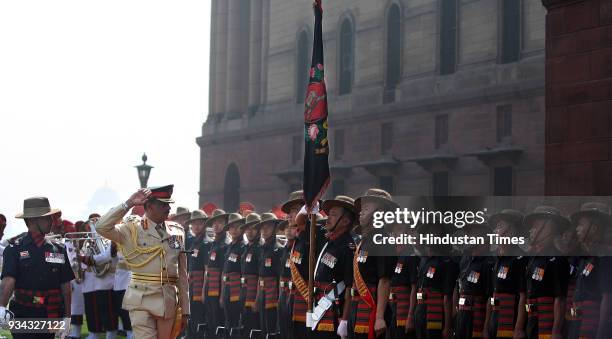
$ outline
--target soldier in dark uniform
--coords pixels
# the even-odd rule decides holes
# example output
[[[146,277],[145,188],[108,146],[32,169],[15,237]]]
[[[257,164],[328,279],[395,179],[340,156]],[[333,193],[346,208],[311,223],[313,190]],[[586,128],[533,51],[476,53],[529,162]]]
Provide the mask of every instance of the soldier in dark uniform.
[[[391,292],[389,298],[389,303],[392,310],[392,322],[389,327],[390,329],[388,339],[405,339],[414,338],[414,312],[416,305],[416,288],[418,267],[420,258],[416,255],[414,247],[404,244],[397,244],[396,248],[398,255],[397,263],[391,281]],[[392,236],[398,236],[407,232],[405,225],[397,224],[393,226]]]
[[[553,338],[561,338],[562,332],[569,275],[569,265],[565,257],[557,256],[541,256],[545,254],[556,253],[554,245],[554,235],[562,233],[569,225],[569,221],[563,217],[558,209],[548,206],[539,206],[530,214],[525,217],[524,225],[530,229],[531,254],[536,256],[530,258],[526,270],[526,294],[527,300],[524,309],[527,313],[527,338],[534,339],[549,336]]]
[[[223,327],[225,323],[223,313],[219,302],[222,266],[225,260],[224,256],[226,249],[226,233],[224,229],[227,222],[228,215],[222,209],[215,209],[205,224],[205,228],[212,227],[215,235],[206,259],[204,282],[202,293],[202,300],[205,306],[205,315],[207,327],[207,338],[214,338],[216,335],[216,330],[219,326]]]
[[[311,224],[307,218],[305,209],[303,208],[295,216],[297,232],[297,236],[292,248],[290,256],[290,267],[292,278],[292,289],[291,291],[293,300],[292,319],[292,331],[294,339],[301,339],[306,338],[309,330],[306,326],[306,318],[308,291],[309,255],[310,241],[309,236]],[[316,232],[316,236],[315,253],[318,254],[317,250],[321,248],[324,241],[324,233],[322,229],[317,227]]]
[[[524,327],[516,328],[516,323],[525,324],[525,319],[518,319],[518,304],[525,304],[524,282],[525,270],[528,258],[517,253],[515,248],[510,245],[499,245],[497,251],[489,285],[491,295],[487,307],[487,315],[485,325],[485,338],[509,338],[525,336]],[[525,236],[522,213],[516,210],[506,209],[489,217],[489,224],[499,236]]]
[[[351,236],[350,231],[356,222],[357,214],[352,197],[338,196],[334,199],[325,201],[322,206],[322,210],[328,215],[325,226],[327,242],[324,244],[315,266],[314,279],[315,288],[313,317],[317,323],[313,333],[316,338],[337,338],[337,334],[343,336],[347,336],[347,321],[349,313],[350,299],[346,299],[352,286],[353,276],[352,262],[354,253],[356,247]],[[334,301],[329,304],[328,300]]]
[[[65,247],[60,243],[45,239],[45,235],[49,233],[52,222],[52,215],[60,211],[51,208],[47,198],[41,197],[37,197],[24,200],[24,210],[15,217],[25,219],[29,231],[15,238],[12,243],[4,250],[3,257],[2,280],[0,284],[0,319],[6,319],[6,305],[13,294],[9,308],[16,318],[70,318],[71,292],[70,281],[74,278]],[[13,338],[54,338],[54,334],[21,334],[13,333]],[[67,322],[66,331],[69,327]]]
[[[241,257],[244,251],[243,230],[242,226],[246,220],[238,213],[232,213],[228,215],[228,220],[225,229],[231,238],[231,242],[227,245],[225,254],[222,275],[222,284],[221,289],[220,304],[224,311],[225,323],[225,338],[240,338],[241,333],[239,331],[241,308],[240,296],[241,292]]]
[[[279,221],[273,213],[263,213],[259,225],[261,232],[261,238],[263,243],[261,247],[261,256],[259,262],[259,281],[257,291],[257,307],[260,317],[261,331],[261,337],[264,338],[269,335],[275,335],[277,332],[277,315],[279,288],[279,281],[281,266],[281,261],[282,251],[276,240],[276,231]]]
[[[389,193],[381,189],[367,189],[365,195],[355,200],[355,206],[359,214],[359,223],[361,227],[362,239],[356,250],[353,260],[353,284],[350,297],[356,301],[356,307],[351,309],[348,330],[350,337],[363,338],[379,336],[387,330],[387,325],[391,320],[391,311],[387,304],[390,295],[391,281],[397,262],[397,256],[382,256],[372,255],[376,247],[373,239],[376,234],[388,235],[383,228],[377,229],[373,227],[373,218],[374,212],[396,210],[399,206],[393,200]]]
[[[244,252],[241,257],[241,302],[243,306],[242,316],[243,338],[249,338],[253,329],[260,330],[259,319],[255,305],[258,280],[259,263],[261,248],[259,244],[260,236],[259,222],[261,221],[260,215],[256,213],[251,213],[247,216],[243,227],[248,243],[246,244]]]
[[[277,329],[280,338],[292,338],[292,329],[291,324],[293,303],[290,291],[293,286],[291,281],[290,258],[291,251],[296,235],[296,227],[289,227],[289,220],[284,220],[278,225],[279,229],[283,230],[287,240],[285,246],[281,251],[281,269],[279,287],[279,299]]]
[[[486,256],[489,251],[489,246],[486,242],[483,244],[469,245],[464,248],[459,266],[460,270],[455,289],[458,298],[455,306],[457,311],[454,337],[458,339],[480,338],[483,334],[486,314],[486,304],[489,298],[488,281],[489,283],[493,264],[491,258]],[[488,226],[481,224],[470,224],[459,230],[469,236],[475,236],[486,237]]]
[[[416,339],[452,338],[452,305],[453,291],[459,270],[458,263],[454,261],[448,256],[450,249],[441,245],[430,245],[423,248],[425,255],[420,258],[418,270],[415,316],[415,329]],[[419,225],[417,229],[419,233],[440,236],[449,232],[441,225],[429,224],[427,225]]]
[[[582,250],[590,255],[582,257],[577,267],[577,274],[576,285],[573,302],[570,306],[571,315],[576,319],[569,328],[568,338],[574,339],[583,338],[600,338],[609,337],[612,330],[611,301],[612,303],[612,285],[609,280],[612,275],[612,259],[608,256],[597,256],[604,254],[604,242],[601,240],[606,238],[607,233],[612,225],[612,220],[608,206],[602,203],[589,202],[582,205],[580,211],[573,214],[571,218],[573,223],[576,227],[577,237]]]
[[[194,210],[191,214],[189,219],[186,223],[188,228],[190,224],[194,236],[191,243],[191,247],[187,247],[190,253],[187,257],[188,261],[189,283],[191,311],[192,316],[189,321],[187,332],[189,338],[203,338],[205,329],[204,308],[202,301],[202,289],[204,277],[204,269],[211,243],[206,237],[204,225],[208,217],[204,211],[198,210]]]

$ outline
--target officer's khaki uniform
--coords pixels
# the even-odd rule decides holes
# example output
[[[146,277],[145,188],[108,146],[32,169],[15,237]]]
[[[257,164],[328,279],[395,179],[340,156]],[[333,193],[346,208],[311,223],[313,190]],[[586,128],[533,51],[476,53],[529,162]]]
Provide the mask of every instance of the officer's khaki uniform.
[[[155,228],[156,224],[146,217],[129,216],[125,222],[119,223],[127,211],[121,206],[113,208],[96,223],[96,231],[103,236],[118,243],[132,272],[132,277],[123,300],[123,308],[129,311],[135,337],[141,339],[158,338],[162,339],[170,338],[173,331],[173,326],[180,326],[180,322],[174,323],[179,306],[183,315],[188,315],[190,311],[189,306],[186,256],[180,252],[184,249],[185,235],[183,229],[176,223],[167,221],[162,225],[161,238]]]

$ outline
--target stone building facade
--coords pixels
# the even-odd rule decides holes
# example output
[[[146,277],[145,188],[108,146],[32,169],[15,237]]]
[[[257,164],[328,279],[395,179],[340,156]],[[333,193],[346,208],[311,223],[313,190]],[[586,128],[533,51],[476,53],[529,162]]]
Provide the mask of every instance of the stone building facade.
[[[545,9],[540,1],[518,0],[325,0],[323,28],[331,145],[330,156],[332,179],[329,195],[344,194],[358,196],[371,186],[383,187],[397,195],[543,195],[545,188],[544,170],[545,130]],[[313,12],[308,1],[294,0],[212,0],[210,103],[209,112],[197,142],[200,148],[200,203],[213,202],[230,210],[235,209],[240,201],[252,201],[261,211],[285,200],[288,192],[301,186],[303,147],[303,99],[312,43]]]

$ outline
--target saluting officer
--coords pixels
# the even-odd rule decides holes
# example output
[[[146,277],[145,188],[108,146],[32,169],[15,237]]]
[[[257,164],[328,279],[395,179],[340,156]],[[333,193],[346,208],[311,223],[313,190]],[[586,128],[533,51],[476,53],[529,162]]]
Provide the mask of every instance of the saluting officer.
[[[181,225],[167,220],[172,201],[173,184],[149,189],[140,189],[124,203],[112,209],[97,222],[96,229],[99,234],[117,243],[132,273],[131,280],[123,299],[123,308],[129,311],[135,338],[174,338],[186,326],[190,313],[188,290],[187,261],[184,249],[185,234]],[[134,206],[144,204],[145,213],[144,218],[134,215],[129,215],[124,223],[120,219]]]
[[[391,319],[390,309],[387,307],[390,290],[391,278],[397,263],[397,257],[373,255],[377,246],[374,242],[374,235],[379,234],[386,235],[384,228],[376,229],[373,224],[373,216],[375,212],[394,210],[400,206],[395,203],[389,193],[381,189],[371,188],[366,191],[365,195],[355,200],[355,206],[359,214],[359,223],[361,227],[362,239],[355,252],[353,260],[353,287],[351,291],[351,298],[356,300],[357,306],[351,310],[351,325],[347,331],[353,332],[355,338],[372,338],[381,334],[387,330],[387,324]]]
[[[279,290],[278,291],[281,263],[281,248],[278,244],[276,238],[276,231],[279,221],[273,213],[263,213],[259,225],[261,232],[261,238],[263,243],[261,247],[261,256],[259,262],[259,282],[257,290],[257,306],[260,317],[260,321],[262,333],[261,337],[265,339],[267,335],[275,335],[277,332],[277,313]]]
[[[353,285],[353,267],[352,263],[354,252],[356,247],[350,232],[357,221],[357,213],[353,199],[347,196],[338,196],[333,199],[327,200],[322,204],[322,209],[328,216],[325,225],[327,243],[324,244],[315,266],[315,287],[313,315],[315,336],[323,338],[337,338],[337,335],[346,337],[348,333],[347,319],[349,314],[350,296],[347,292]]]
[[[531,245],[530,254],[534,255],[528,262],[526,270],[526,285],[525,283],[527,301],[522,312],[527,311],[527,338],[534,339],[549,336],[553,338],[561,338],[569,276],[569,265],[565,257],[549,255],[556,252],[554,245],[554,237],[570,226],[569,220],[563,217],[558,209],[548,206],[537,206],[533,212],[525,217],[524,223],[530,230],[530,241]]]
[[[28,228],[28,232],[15,237],[3,253],[2,280],[0,284],[0,321],[4,321],[7,317],[6,305],[13,294],[9,308],[16,318],[70,318],[71,290],[70,281],[75,278],[64,245],[53,240],[45,240],[45,235],[49,233],[52,222],[52,215],[58,213],[59,209],[52,209],[47,198],[41,197],[25,199],[23,212],[15,216],[24,220]],[[54,338],[54,334],[21,334],[13,333],[13,338]],[[66,334],[69,327],[66,323]]]
[[[230,242],[227,247],[225,253],[222,274],[222,287],[221,291],[220,304],[224,311],[225,321],[225,338],[240,338],[240,333],[238,327],[240,323],[241,305],[240,301],[241,287],[241,256],[244,251],[243,230],[242,226],[246,220],[238,213],[230,213],[225,228],[230,237]]]
[[[222,209],[215,209],[205,224],[205,228],[212,227],[214,234],[214,239],[207,255],[204,279],[204,285],[202,291],[202,300],[205,306],[205,315],[207,327],[207,337],[211,338],[216,336],[216,330],[219,326],[223,327],[225,322],[223,312],[219,302],[222,266],[225,260],[224,256],[226,249],[226,237],[225,226],[228,215]]]
[[[243,226],[247,242],[244,252],[241,258],[241,302],[243,306],[242,316],[243,336],[245,339],[250,337],[252,329],[260,330],[259,319],[255,304],[257,291],[258,281],[259,262],[261,253],[261,248],[259,244],[260,240],[260,224],[261,218],[259,214],[253,212],[247,215]]]
[[[204,314],[204,305],[202,302],[202,290],[206,260],[211,243],[206,237],[204,226],[208,216],[203,210],[195,210],[191,212],[190,217],[185,224],[188,228],[190,224],[193,237],[189,251],[188,264],[190,296],[191,312],[192,316],[189,321],[187,334],[192,338],[204,338],[204,328],[202,327],[205,323]]]
[[[503,244],[498,246],[492,272],[490,285],[491,295],[487,308],[487,314],[485,328],[488,338],[502,338],[525,337],[525,327],[517,327],[516,323],[525,324],[525,319],[518,320],[519,311],[518,305],[525,304],[524,279],[528,258],[524,256],[513,245]],[[489,217],[489,224],[493,229],[496,235],[510,237],[526,236],[523,226],[523,214],[519,211],[511,209],[505,209]]]
[[[608,256],[599,256],[605,254],[604,242],[601,240],[606,238],[612,224],[609,207],[604,203],[589,202],[582,205],[580,211],[573,214],[571,219],[576,228],[577,236],[582,250],[590,255],[582,257],[577,268],[577,279],[573,302],[570,306],[572,315],[576,320],[569,329],[568,338],[574,339],[583,338],[587,339],[604,338],[609,336],[612,329],[611,303],[612,299],[612,285],[609,280],[612,275],[612,258]]]

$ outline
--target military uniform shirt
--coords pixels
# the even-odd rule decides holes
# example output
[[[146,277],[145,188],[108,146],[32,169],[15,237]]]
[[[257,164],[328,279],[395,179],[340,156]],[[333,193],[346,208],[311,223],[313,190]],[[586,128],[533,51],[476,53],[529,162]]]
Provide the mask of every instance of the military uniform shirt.
[[[231,244],[227,246],[225,256],[225,260],[223,266],[223,273],[241,273],[241,256],[244,251],[244,246],[242,242],[238,241],[238,242]]]
[[[528,258],[523,256],[519,257],[514,257],[502,256],[500,257],[496,257],[491,276],[491,285],[490,285],[492,292],[508,294],[517,294],[521,291],[525,290],[524,283],[525,285],[525,272]]]
[[[417,283],[417,273],[419,261],[419,257],[412,255],[405,255],[398,257],[395,269],[392,278],[391,282],[391,286],[409,286]]]
[[[292,246],[293,244],[288,243],[281,251],[281,266],[282,264],[281,271],[281,277],[289,279],[291,279],[291,272],[289,263]]]
[[[583,257],[580,262],[577,271],[576,291],[574,297],[574,301],[600,301],[603,295],[601,294],[612,293],[612,283],[610,283],[610,278],[612,275],[612,257]]]
[[[474,296],[483,296],[487,294],[485,290],[490,279],[490,275],[492,271],[492,263],[488,257],[476,256],[477,257],[470,256],[466,256],[461,258],[460,267],[460,273],[457,281],[459,293]]]
[[[206,266],[209,268],[213,268],[222,269],[225,259],[224,257],[225,255],[227,245],[225,243],[225,236],[223,239],[215,240],[212,244],[209,252],[207,257]]]
[[[373,231],[363,237],[362,242],[359,248],[359,253],[356,252],[359,271],[365,283],[369,285],[377,285],[379,280],[382,278],[391,278],[394,273],[397,261],[397,256],[380,256],[378,255],[374,256],[370,254],[375,251],[376,245],[373,240],[374,234],[378,231]]]
[[[261,254],[261,247],[256,241],[255,243],[246,245],[244,249],[244,253],[242,254],[241,261],[241,271],[243,275],[258,275],[259,267],[259,261]]]
[[[422,257],[419,264],[417,287],[420,288],[429,288],[436,292],[439,292],[447,295],[451,295],[454,289],[456,280],[459,272],[459,266],[448,257]]]
[[[567,290],[569,278],[569,265],[566,257],[532,257],[529,262],[526,269],[526,292],[528,298],[549,297],[565,297],[567,294]]]
[[[353,281],[353,261],[355,245],[349,232],[346,232],[334,240],[329,240],[322,255],[320,255],[320,259],[317,265],[317,270],[315,273],[315,282],[332,283],[334,280],[337,284],[344,280],[345,286],[351,286]]]
[[[308,220],[305,230],[299,233],[295,240],[292,253],[290,258],[295,264],[302,278],[306,280],[308,279],[309,257],[309,237],[310,223]],[[318,255],[321,248],[326,240],[323,229],[317,226],[316,233],[316,247],[315,254]]]
[[[188,271],[203,271],[207,261],[208,257],[208,253],[210,249],[212,242],[207,242],[202,238],[197,237],[193,240],[189,249],[188,260]]]
[[[14,242],[6,248],[3,254],[3,265],[1,278],[10,277],[16,278],[15,289],[36,290],[43,291],[53,289],[59,289],[61,284],[69,282],[74,278],[74,274],[71,268],[65,247],[63,244],[48,240],[45,240],[41,248],[37,247],[30,233],[25,233],[14,240]]]
[[[259,263],[259,271],[258,273],[259,277],[280,277],[281,265],[282,248],[276,245],[276,241],[272,241],[272,242],[265,244],[261,247],[261,255]]]

